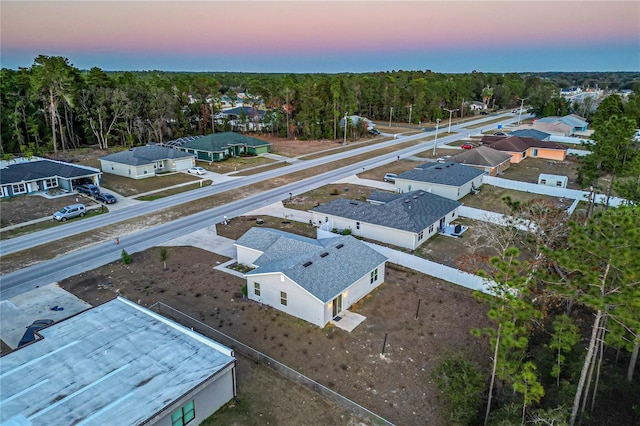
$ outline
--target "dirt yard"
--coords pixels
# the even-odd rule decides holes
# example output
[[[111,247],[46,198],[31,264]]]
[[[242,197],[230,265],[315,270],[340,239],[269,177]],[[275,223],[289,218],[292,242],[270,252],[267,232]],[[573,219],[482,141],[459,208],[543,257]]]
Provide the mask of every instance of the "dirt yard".
[[[0,209],[2,213],[0,217],[1,228],[45,217],[51,217],[53,213],[59,210],[63,207],[78,202],[88,206],[99,204],[91,198],[82,195],[72,194],[64,197],[50,199],[37,195],[28,195],[9,198],[0,200]]]
[[[146,306],[161,301],[176,308],[303,373],[397,424],[413,424],[444,425],[438,415],[438,390],[430,383],[429,371],[446,352],[462,352],[486,368],[489,363],[488,342],[469,334],[470,328],[487,326],[486,307],[474,299],[469,290],[400,268],[388,266],[384,284],[350,309],[368,318],[351,333],[329,326],[322,329],[273,309],[261,306],[244,298],[241,289],[245,283],[243,279],[212,269],[215,265],[229,259],[192,247],[170,247],[167,270],[163,270],[158,248],[132,255],[133,261],[129,266],[116,262],[62,281],[61,286],[94,306],[119,294]],[[278,394],[272,394],[273,404],[297,410],[303,409],[299,403],[283,401]],[[387,338],[384,354],[380,354],[386,332]],[[321,420],[308,418],[306,424],[316,424]]]

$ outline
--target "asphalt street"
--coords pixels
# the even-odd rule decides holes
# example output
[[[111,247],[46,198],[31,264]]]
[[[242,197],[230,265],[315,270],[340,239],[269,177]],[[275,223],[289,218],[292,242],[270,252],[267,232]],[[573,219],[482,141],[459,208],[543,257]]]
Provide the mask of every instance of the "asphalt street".
[[[362,171],[379,167],[397,160],[398,156],[404,158],[433,148],[433,140],[370,159],[239,200],[145,230],[121,237],[118,246],[113,239],[4,275],[0,277],[0,301],[37,287],[61,280],[119,259],[122,248],[131,253],[142,251],[177,237],[221,222],[225,216],[232,218],[287,198],[290,193],[297,195]],[[5,255],[121,221],[148,214],[180,204],[300,170],[343,159],[387,146],[422,138],[425,133],[402,137],[391,141],[307,161],[303,161],[281,168],[203,188],[196,191],[189,191],[154,201],[137,205],[108,214],[0,242],[0,253]],[[452,132],[468,133],[467,126],[495,120],[497,116],[490,116],[460,125],[452,126]],[[438,147],[460,139],[460,133],[438,138]],[[493,123],[473,130],[474,133],[495,128],[497,124]],[[502,114],[505,118],[504,125],[518,119],[511,114]]]

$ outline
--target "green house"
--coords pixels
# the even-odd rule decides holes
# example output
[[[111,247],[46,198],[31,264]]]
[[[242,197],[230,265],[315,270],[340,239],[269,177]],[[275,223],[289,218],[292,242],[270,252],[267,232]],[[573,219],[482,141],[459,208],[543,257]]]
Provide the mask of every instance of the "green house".
[[[238,157],[244,155],[257,155],[270,152],[270,143],[259,139],[231,132],[225,132],[221,133],[215,133],[197,138],[176,147],[181,150],[196,155],[196,160],[212,162],[213,161],[222,161],[229,157]]]

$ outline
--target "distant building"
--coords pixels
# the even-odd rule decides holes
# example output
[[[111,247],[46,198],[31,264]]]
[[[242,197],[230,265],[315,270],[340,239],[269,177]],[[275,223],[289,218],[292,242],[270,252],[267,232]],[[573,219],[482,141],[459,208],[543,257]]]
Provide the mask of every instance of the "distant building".
[[[560,161],[564,161],[566,157],[568,148],[563,145],[553,142],[540,141],[534,138],[514,136],[509,136],[497,141],[491,138],[482,137],[482,143],[494,149],[507,153],[511,155],[511,163],[515,164],[529,157],[546,159]]]
[[[232,350],[168,319],[123,298],[117,298],[47,327],[39,332],[42,338],[5,355],[0,363],[0,375],[2,382],[0,389],[0,423],[4,425],[116,425],[129,426],[148,424],[167,425],[199,424],[236,395],[235,357]]]
[[[504,172],[510,165],[511,156],[510,154],[493,149],[487,146],[480,146],[470,150],[466,150],[449,158],[448,161],[457,163],[474,168],[483,172],[488,175],[495,176]]]
[[[201,136],[182,138],[168,142],[163,145],[174,148],[184,152],[195,155],[197,160],[211,162],[224,160],[230,157],[239,157],[245,155],[258,155],[270,152],[270,143],[263,140],[233,132],[222,132]]]
[[[339,198],[326,204],[315,207],[311,211],[314,215],[314,219],[324,230],[339,229],[349,229],[353,235],[378,241],[413,250],[435,235],[451,222],[458,218],[459,202],[422,190],[417,190],[403,194],[374,191],[366,202]],[[467,168],[461,165],[462,170]]]
[[[398,175],[395,179],[395,187],[402,192],[409,192],[419,190],[430,192],[434,194],[454,200],[458,200],[480,188],[482,184],[482,176],[484,172],[449,161],[442,163],[426,163],[416,167],[415,169]]]
[[[89,180],[98,186],[102,173],[97,169],[91,167],[66,163],[59,161],[44,159],[35,157],[30,159],[17,159],[10,162],[3,162],[0,172],[0,179],[1,197],[5,198],[19,195],[36,193],[56,189],[72,193],[81,180]]]
[[[103,172],[136,179],[152,177],[159,173],[186,170],[194,166],[195,162],[195,157],[192,153],[188,153],[158,145],[146,145],[132,148],[112,154],[100,158],[101,168]]]

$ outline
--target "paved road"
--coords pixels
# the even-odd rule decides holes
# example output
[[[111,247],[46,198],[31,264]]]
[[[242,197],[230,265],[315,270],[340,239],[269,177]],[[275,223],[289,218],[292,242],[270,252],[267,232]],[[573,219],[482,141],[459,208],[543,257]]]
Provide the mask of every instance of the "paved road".
[[[297,195],[365,170],[376,168],[397,160],[397,156],[404,158],[434,147],[431,141],[334,170],[294,183],[167,223],[120,238],[120,244],[116,246],[114,240],[92,246],[4,275],[0,277],[0,301],[42,285],[61,280],[119,259],[121,250],[125,249],[130,253],[142,251],[177,237],[221,222],[224,216],[234,217],[287,198],[290,192]],[[2,242],[0,249],[3,255],[18,251],[145,214],[249,184],[307,168],[365,153],[371,150],[425,137],[422,133],[375,145],[361,148],[313,160],[299,162],[293,165],[204,188],[179,194],[93,218],[8,240]],[[452,132],[464,130],[465,126],[496,119],[490,116],[480,120],[452,127]],[[459,134],[438,138],[438,146],[461,139]],[[495,123],[473,130],[476,132],[496,127]],[[509,118],[515,122],[510,114],[505,114],[505,124]]]

